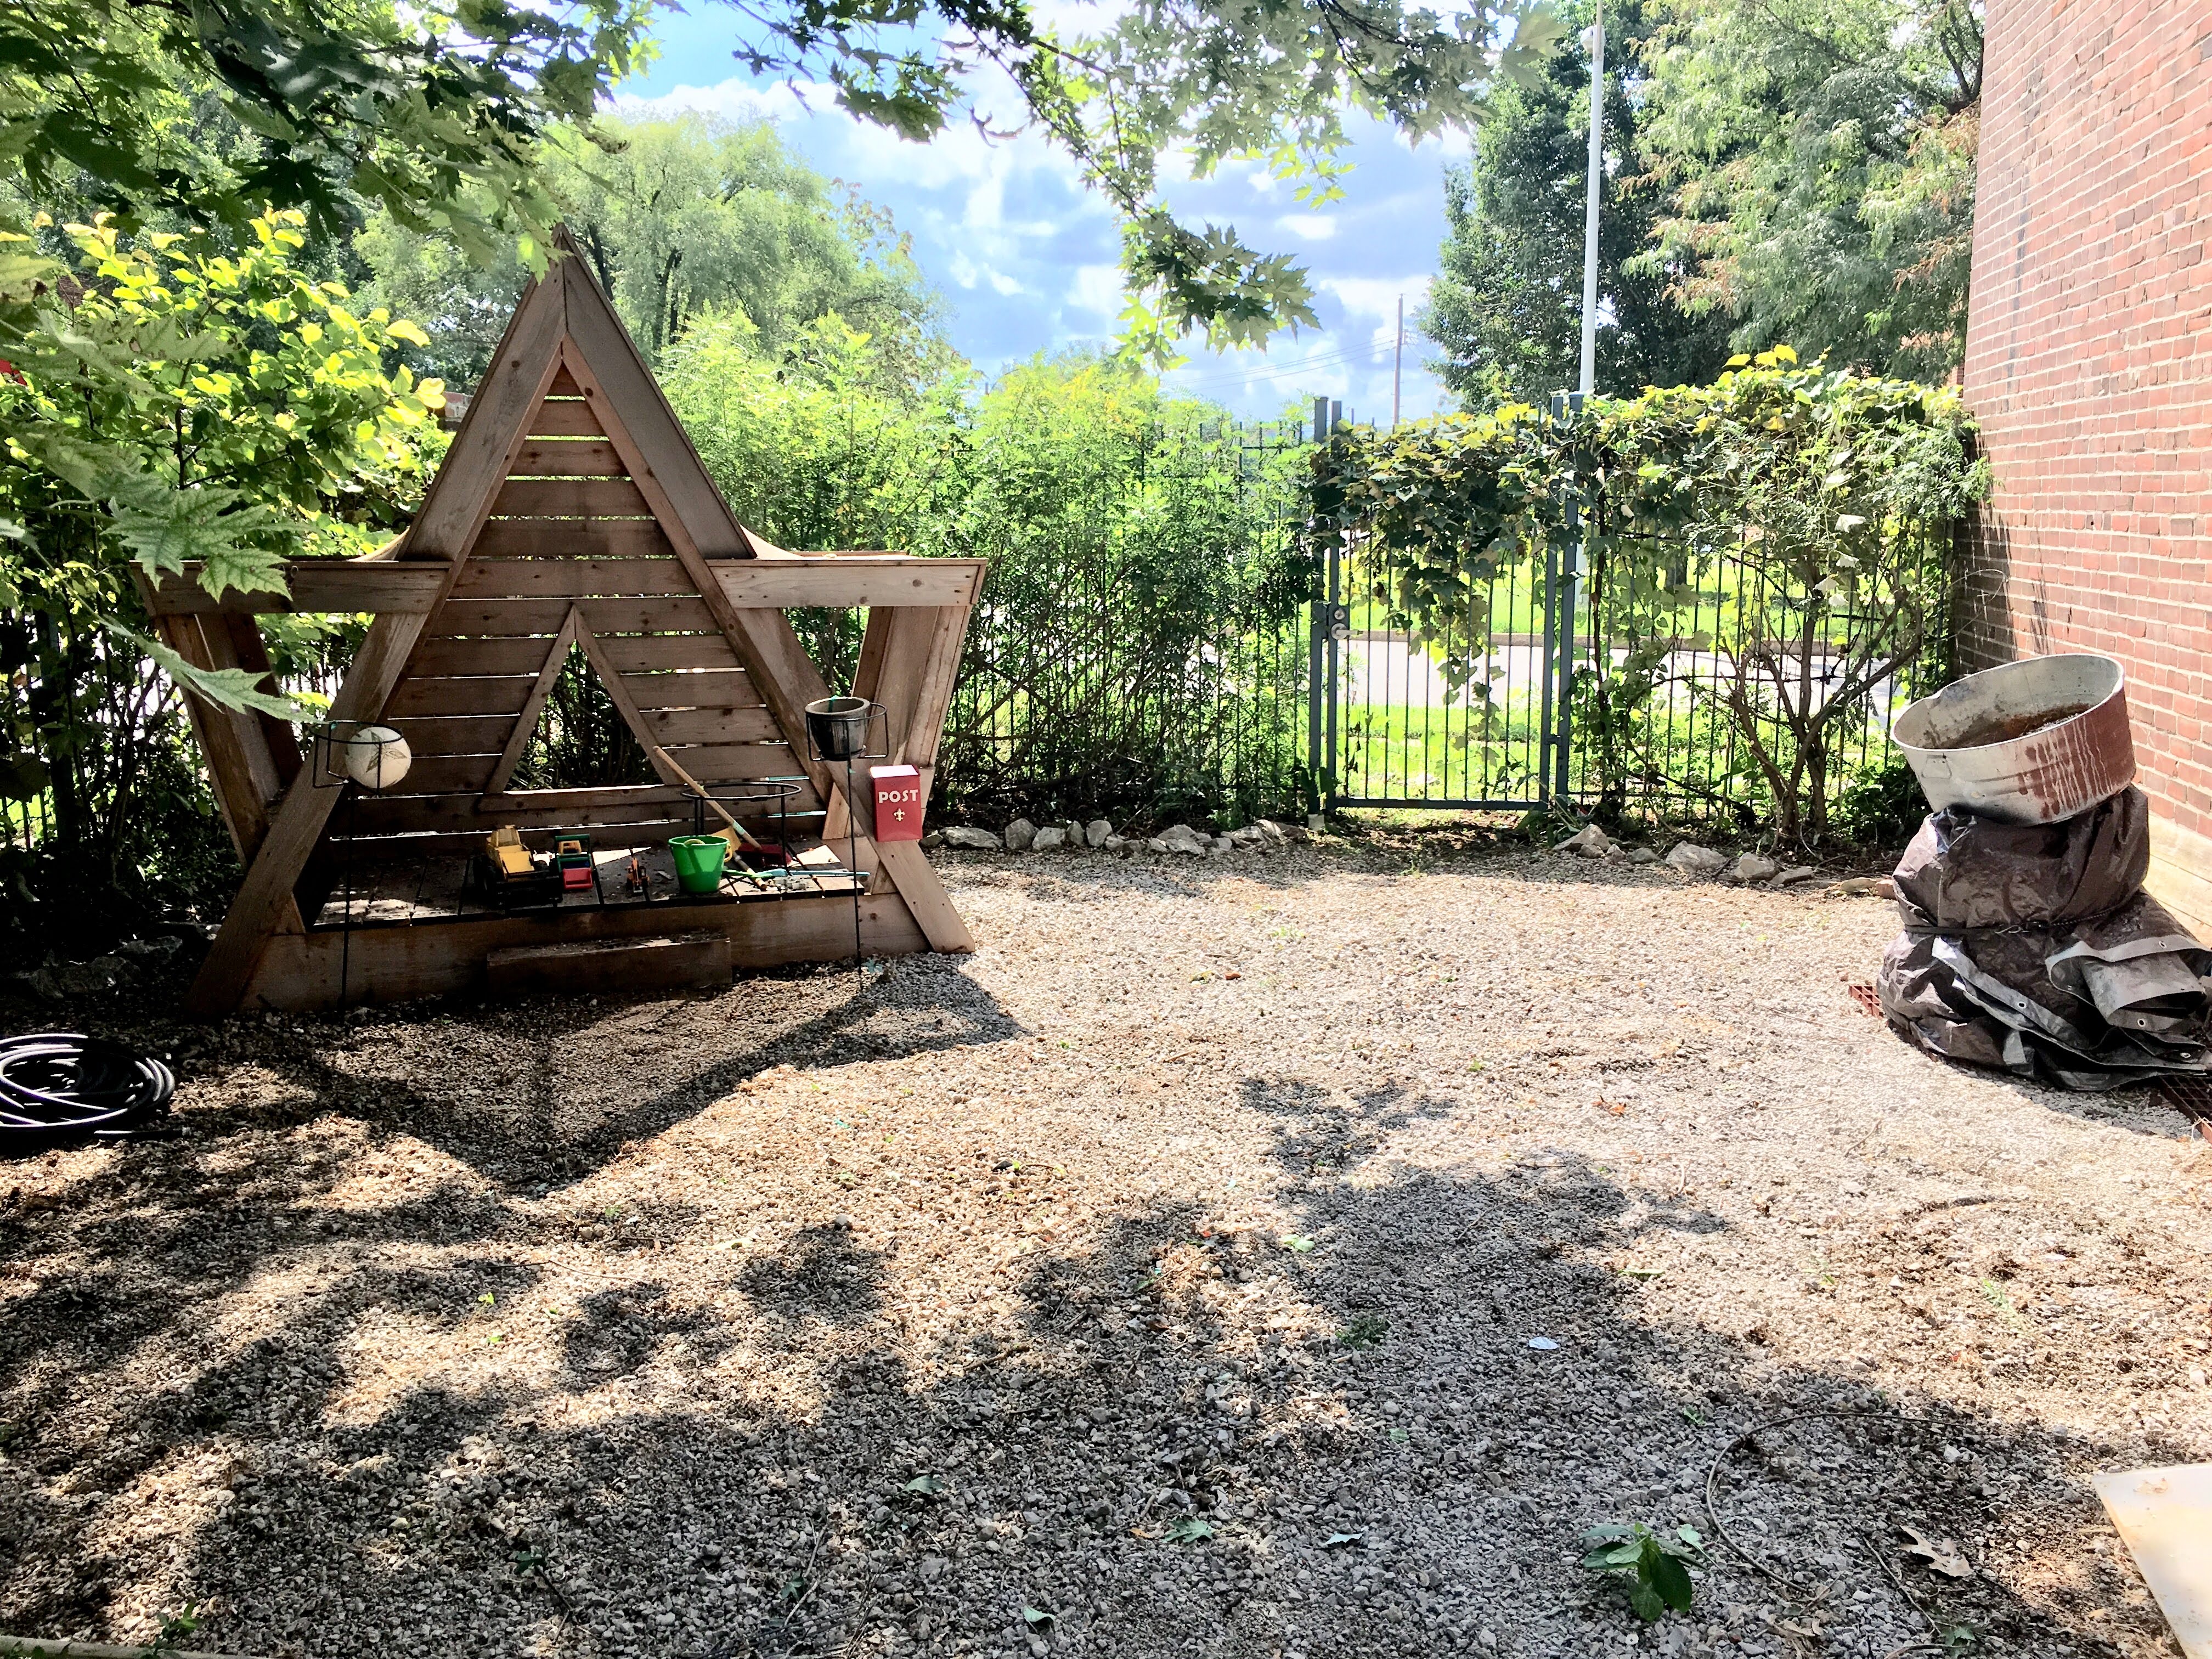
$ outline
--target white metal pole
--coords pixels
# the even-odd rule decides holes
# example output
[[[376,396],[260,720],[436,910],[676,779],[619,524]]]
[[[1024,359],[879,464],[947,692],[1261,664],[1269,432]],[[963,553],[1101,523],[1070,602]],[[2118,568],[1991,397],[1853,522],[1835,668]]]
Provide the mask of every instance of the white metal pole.
[[[1395,354],[1394,359],[1393,411],[1392,427],[1394,430],[1400,422],[1403,345],[1403,295],[1398,296]]]
[[[1579,388],[1586,396],[1595,392],[1595,357],[1598,297],[1598,253],[1602,169],[1604,84],[1604,41],[1601,3],[1595,22],[1589,33],[1592,67],[1585,225],[1584,267],[1580,346]]]

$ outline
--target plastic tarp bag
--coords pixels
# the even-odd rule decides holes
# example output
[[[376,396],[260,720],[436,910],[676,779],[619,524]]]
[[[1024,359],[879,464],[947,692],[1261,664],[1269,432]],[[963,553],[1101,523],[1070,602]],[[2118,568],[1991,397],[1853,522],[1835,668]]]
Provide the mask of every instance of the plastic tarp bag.
[[[2142,886],[2150,860],[2148,801],[2132,787],[2072,818],[2045,825],[2005,825],[1954,808],[1929,815],[1893,873],[1904,929],[1886,950],[1876,987],[1891,1024],[1928,1051],[1950,1059],[2050,1079],[2078,1090],[2101,1090],[2172,1073],[2212,1073],[2207,1022],[2212,1022],[2212,955]]]

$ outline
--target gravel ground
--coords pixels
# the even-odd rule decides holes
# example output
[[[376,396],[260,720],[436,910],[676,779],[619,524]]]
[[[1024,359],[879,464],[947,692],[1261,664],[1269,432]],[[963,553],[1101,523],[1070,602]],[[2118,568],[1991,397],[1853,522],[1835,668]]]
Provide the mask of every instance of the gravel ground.
[[[1850,1002],[1893,923],[1886,903],[1685,885],[1669,873],[1492,847],[1380,842],[1193,861],[939,855],[981,951],[897,963],[860,991],[850,972],[771,976],[699,997],[167,1023],[151,994],[85,1016],[97,1029],[175,1054],[179,1139],[32,1158],[0,1171],[0,1631],[141,1640],[191,1608],[191,1646],[266,1655],[1891,1655],[1961,1627],[1984,1653],[2172,1652],[2086,1483],[2095,1469],[2212,1457],[2210,1146],[2142,1096],[2086,1101],[1947,1068],[1912,1052]],[[1698,1527],[1712,1549],[1690,1615],[1641,1626],[1617,1586],[1579,1568],[1579,1534],[1606,1519]]]

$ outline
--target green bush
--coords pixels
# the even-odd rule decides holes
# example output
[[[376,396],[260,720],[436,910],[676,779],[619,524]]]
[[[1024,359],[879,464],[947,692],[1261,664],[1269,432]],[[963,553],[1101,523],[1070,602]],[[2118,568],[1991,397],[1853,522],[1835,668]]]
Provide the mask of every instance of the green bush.
[[[1819,842],[1846,761],[1876,746],[1887,692],[1946,655],[1953,529],[1986,484],[1985,467],[1969,455],[1970,422],[1954,391],[1799,366],[1786,348],[1734,362],[1712,386],[1649,390],[1636,398],[1595,398],[1564,419],[1520,404],[1390,434],[1347,430],[1313,459],[1316,520],[1354,538],[1366,599],[1429,642],[1449,685],[1476,704],[1491,697],[1492,583],[1516,566],[1534,573],[1581,560],[1581,643],[1571,688],[1577,792],[1616,807],[1632,791],[1661,787],[1729,802],[1763,793],[1784,842]],[[1725,719],[1729,741],[1685,742],[1678,686]]]

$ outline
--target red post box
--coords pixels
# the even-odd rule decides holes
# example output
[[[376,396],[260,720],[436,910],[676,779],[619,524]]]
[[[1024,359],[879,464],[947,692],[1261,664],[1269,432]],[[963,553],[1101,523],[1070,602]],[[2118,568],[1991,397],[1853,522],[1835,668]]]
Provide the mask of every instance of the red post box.
[[[924,795],[919,772],[915,766],[901,764],[875,768],[872,774],[875,839],[879,842],[912,842],[920,840],[923,833]]]

